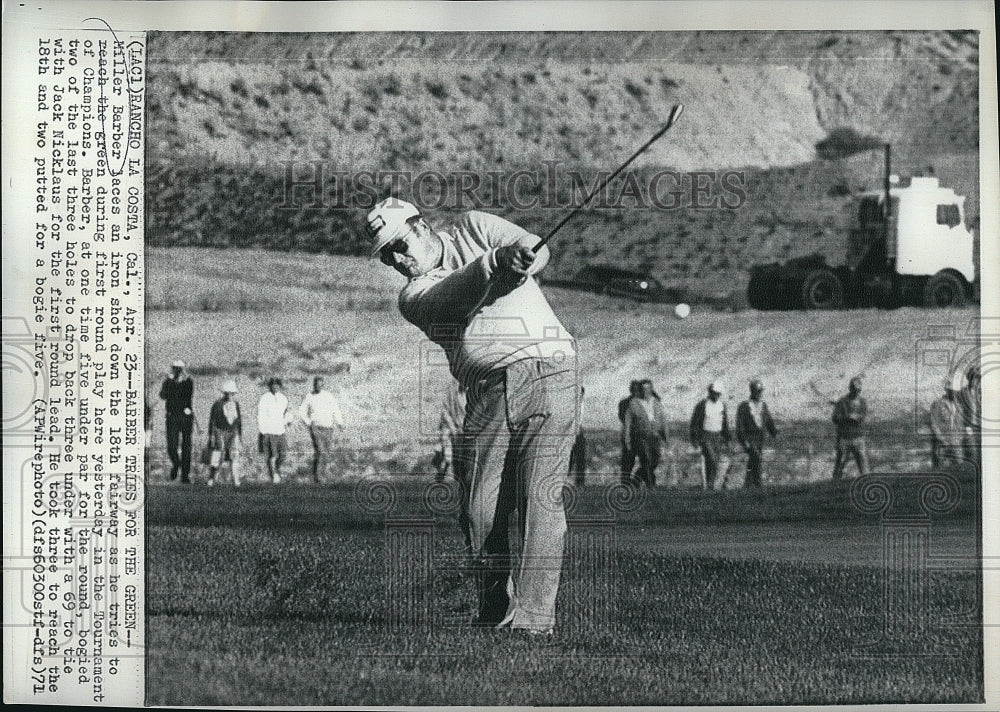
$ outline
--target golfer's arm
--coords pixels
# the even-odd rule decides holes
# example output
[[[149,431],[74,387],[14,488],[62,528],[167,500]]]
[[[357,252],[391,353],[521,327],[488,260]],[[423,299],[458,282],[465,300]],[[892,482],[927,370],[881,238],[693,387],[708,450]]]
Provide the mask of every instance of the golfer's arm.
[[[467,218],[472,223],[473,231],[484,237],[490,251],[489,256],[491,269],[495,269],[496,265],[494,254],[496,249],[515,244],[520,244],[529,249],[533,248],[541,241],[540,237],[529,232],[509,221],[494,215],[477,211],[472,211],[467,214]],[[535,256],[534,260],[528,270],[528,274],[534,275],[541,271],[548,263],[550,256],[550,252],[547,246],[543,246]]]
[[[425,331],[432,325],[461,324],[477,311],[489,293],[491,271],[488,264],[489,252],[474,261],[453,272],[443,279],[429,282],[423,286],[414,281],[400,293],[399,304],[400,311],[407,320]]]

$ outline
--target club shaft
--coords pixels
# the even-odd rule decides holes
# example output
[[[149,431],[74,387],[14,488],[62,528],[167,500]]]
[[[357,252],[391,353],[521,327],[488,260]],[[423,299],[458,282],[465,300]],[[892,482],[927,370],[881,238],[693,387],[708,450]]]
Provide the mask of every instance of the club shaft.
[[[533,252],[537,253],[564,225],[589,203],[592,198],[603,190],[609,182],[617,176],[656,141],[666,133],[673,125],[683,109],[683,105],[677,104],[672,109],[668,122],[611,174],[601,182],[599,186],[586,196],[580,205],[575,208],[569,213],[533,248]]]

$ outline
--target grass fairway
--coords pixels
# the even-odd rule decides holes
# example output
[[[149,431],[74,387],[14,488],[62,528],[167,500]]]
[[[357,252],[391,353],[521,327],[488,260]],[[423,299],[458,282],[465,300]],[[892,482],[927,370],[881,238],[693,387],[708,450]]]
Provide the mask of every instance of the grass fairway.
[[[972,702],[982,699],[981,611],[973,572],[935,568],[928,573],[925,628],[882,647],[865,646],[879,638],[887,619],[878,520],[850,507],[848,482],[830,482],[751,493],[653,490],[637,510],[617,513],[610,544],[614,554],[572,547],[565,563],[556,634],[545,642],[459,626],[472,613],[472,582],[460,571],[461,538],[452,516],[439,516],[433,528],[433,575],[422,582],[414,600],[432,613],[428,625],[392,623],[388,597],[385,515],[358,506],[352,486],[216,488],[155,486],[148,488],[147,690],[150,705],[442,705],[591,705]],[[960,507],[931,521],[930,557],[974,556],[975,532],[970,481],[963,479]],[[604,486],[589,486],[580,491],[570,515],[571,535],[607,511]],[[392,516],[425,515],[422,484],[398,485]]]

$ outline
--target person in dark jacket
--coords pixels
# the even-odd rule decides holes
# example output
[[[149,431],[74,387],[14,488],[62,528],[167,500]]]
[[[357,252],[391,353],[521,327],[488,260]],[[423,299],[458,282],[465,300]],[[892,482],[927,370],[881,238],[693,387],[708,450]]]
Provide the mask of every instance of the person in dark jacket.
[[[217,461],[211,462],[207,486],[214,486],[217,473],[222,464],[229,462],[234,486],[239,487],[241,483],[241,473],[239,455],[242,448],[242,423],[240,407],[234,397],[237,391],[234,379],[223,384],[221,397],[213,403],[209,414],[208,437],[211,449],[221,454]]]
[[[858,376],[850,380],[848,394],[839,399],[835,405],[832,419],[836,427],[837,441],[833,479],[838,480],[842,478],[844,467],[849,457],[853,457],[857,465],[859,476],[865,475],[868,470],[866,447],[866,431],[867,403],[861,395],[862,381]]]
[[[191,441],[194,418],[192,407],[193,389],[193,381],[185,371],[185,363],[181,360],[175,360],[171,365],[171,376],[162,382],[159,397],[165,401],[167,450],[171,463],[170,480],[176,480],[179,472],[183,484],[190,483]]]
[[[621,454],[620,461],[621,479],[623,483],[628,484],[632,483],[632,475],[636,459],[636,454],[632,449],[626,433],[625,421],[632,399],[638,396],[640,388],[640,380],[631,380],[629,387],[629,395],[618,402],[618,418],[622,425],[621,436]]]
[[[763,399],[764,385],[758,378],[749,383],[750,397],[738,406],[736,418],[736,438],[749,456],[744,488],[759,487],[763,484],[761,467],[763,447],[766,437],[776,438],[776,429],[767,405]]]
[[[721,398],[724,389],[720,382],[716,381],[709,384],[707,397],[698,402],[693,412],[690,424],[690,436],[692,444],[701,450],[704,469],[704,488],[710,490],[722,486],[723,480],[718,478],[718,470],[721,452],[724,445],[728,445],[731,439],[728,423],[728,416],[725,402]]]
[[[666,439],[666,422],[660,398],[656,394],[651,381],[647,379],[638,382],[635,396],[630,398],[623,422],[625,440],[628,444],[630,452],[639,459],[639,471],[635,479],[628,479],[633,484],[645,483],[649,487],[654,487],[656,483],[655,471],[661,459],[663,443]]]

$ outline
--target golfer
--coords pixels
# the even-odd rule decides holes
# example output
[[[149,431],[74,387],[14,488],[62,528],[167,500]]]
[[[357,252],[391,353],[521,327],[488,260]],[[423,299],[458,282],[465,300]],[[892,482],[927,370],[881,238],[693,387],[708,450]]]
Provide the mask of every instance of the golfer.
[[[398,298],[401,314],[445,350],[453,377],[466,388],[467,408],[458,457],[469,463],[462,516],[476,573],[479,602],[477,624],[549,634],[553,629],[566,523],[561,496],[577,426],[575,421],[577,388],[574,345],[532,277],[548,263],[548,248],[532,251],[540,238],[497,216],[475,211],[467,212],[445,231],[434,231],[414,205],[390,197],[376,205],[367,217],[373,255],[409,279]],[[520,526],[513,566],[507,525],[516,511]]]

